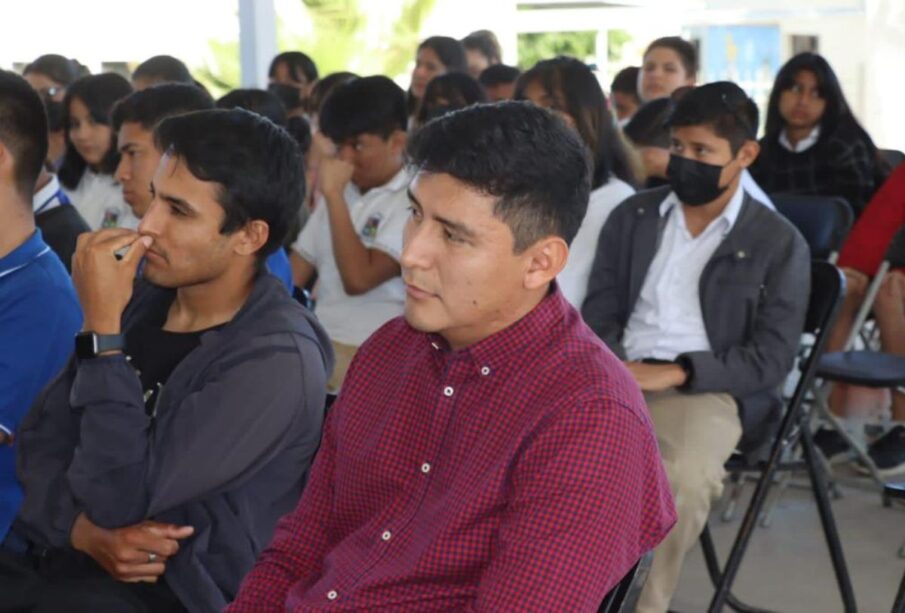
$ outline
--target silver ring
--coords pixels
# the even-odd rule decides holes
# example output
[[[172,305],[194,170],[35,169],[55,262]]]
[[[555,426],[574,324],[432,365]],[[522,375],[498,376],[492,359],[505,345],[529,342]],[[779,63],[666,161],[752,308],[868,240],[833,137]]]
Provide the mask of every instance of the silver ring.
[[[157,554],[149,551],[148,556],[148,563],[154,563],[157,559]]]

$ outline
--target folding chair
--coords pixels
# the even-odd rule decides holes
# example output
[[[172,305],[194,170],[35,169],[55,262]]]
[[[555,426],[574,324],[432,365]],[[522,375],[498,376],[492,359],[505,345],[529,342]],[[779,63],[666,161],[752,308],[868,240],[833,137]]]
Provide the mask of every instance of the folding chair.
[[[709,529],[706,525],[701,536],[701,543],[709,575],[716,589],[708,609],[709,613],[718,613],[727,605],[736,611],[755,612],[760,610],[738,600],[730,591],[736,577],[757,521],[778,472],[807,469],[845,611],[849,613],[856,610],[854,594],[827,492],[827,487],[822,464],[817,460],[812,435],[807,422],[803,402],[815,375],[819,358],[822,354],[844,294],[845,279],[843,274],[830,263],[815,260],[812,264],[812,285],[804,332],[813,334],[815,339],[803,361],[802,375],[788,404],[767,460],[753,465],[740,461],[740,469],[759,474],[756,487],[725,565],[720,565]],[[788,451],[801,444],[803,460],[791,462],[784,461]]]
[[[905,576],[904,574],[899,586],[892,610],[892,613],[905,613]],[[905,482],[898,484],[887,484],[885,487],[885,494],[890,498],[901,499],[905,500]]]
[[[896,233],[887,251],[884,260],[869,286],[864,300],[855,318],[854,324],[843,351],[828,353],[821,357],[815,377],[825,383],[818,389],[814,389],[814,403],[817,414],[830,424],[839,433],[869,471],[873,479],[882,486],[884,481],[863,445],[852,437],[829,408],[828,400],[832,384],[838,382],[874,388],[890,388],[894,390],[905,387],[905,357],[868,350],[852,350],[858,335],[871,310],[882,283],[890,269],[905,266],[905,226]]]
[[[653,551],[646,553],[615,587],[606,595],[598,610],[598,613],[633,613],[635,609],[641,592],[650,570],[653,556]]]
[[[780,193],[770,194],[777,211],[789,220],[800,232],[808,244],[813,258],[834,263],[853,224],[854,216],[852,209],[844,198],[812,195],[785,194]],[[745,472],[727,467],[730,474],[730,483],[729,492],[722,516],[724,522],[732,521],[749,475]],[[790,481],[791,474],[783,475],[783,480],[773,501],[767,504],[764,514],[763,526],[767,527],[774,504]],[[799,350],[799,362],[809,349],[806,342]]]
[[[841,197],[810,195],[784,194],[770,195],[777,211],[789,220],[800,232],[810,247],[812,258],[835,262],[839,251],[853,224],[854,214],[851,207],[845,199]]]

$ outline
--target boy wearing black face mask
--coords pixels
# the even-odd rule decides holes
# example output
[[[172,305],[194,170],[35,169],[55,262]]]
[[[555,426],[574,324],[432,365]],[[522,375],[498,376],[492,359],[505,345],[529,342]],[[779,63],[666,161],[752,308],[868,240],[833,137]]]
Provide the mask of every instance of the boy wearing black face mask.
[[[679,576],[684,555],[694,545],[706,521],[712,500],[722,492],[723,466],[741,439],[742,449],[771,420],[777,418],[780,403],[777,388],[791,368],[803,325],[809,291],[809,254],[807,245],[791,224],[749,195],[741,186],[742,172],[758,157],[754,104],[735,83],[717,82],[694,89],[678,102],[670,121],[672,142],[667,186],[642,192],[628,199],[612,213],[602,231],[582,313],[587,323],[626,364],[645,394],[676,501],[679,521],[667,538],[656,550],[653,567],[637,610],[644,613],[666,611]]]

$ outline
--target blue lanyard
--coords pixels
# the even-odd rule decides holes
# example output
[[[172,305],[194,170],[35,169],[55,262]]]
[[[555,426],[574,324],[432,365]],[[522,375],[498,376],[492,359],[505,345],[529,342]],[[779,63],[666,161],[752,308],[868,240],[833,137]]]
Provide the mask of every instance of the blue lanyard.
[[[72,204],[68,198],[62,190],[63,189],[58,189],[55,193],[42,204],[38,208],[34,213],[36,215],[42,212],[54,199],[58,199],[61,205],[67,205]]]

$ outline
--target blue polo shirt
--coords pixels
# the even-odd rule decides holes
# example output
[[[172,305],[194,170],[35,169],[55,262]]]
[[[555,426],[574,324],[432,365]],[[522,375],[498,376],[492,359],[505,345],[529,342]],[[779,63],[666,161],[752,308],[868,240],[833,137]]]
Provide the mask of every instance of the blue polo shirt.
[[[286,253],[283,248],[279,248],[267,258],[266,265],[268,272],[281,280],[291,294],[293,290],[293,285],[291,265]]]
[[[74,347],[74,336],[82,326],[82,313],[70,277],[58,257],[43,240],[40,230],[36,230],[30,239],[0,260],[0,431],[14,435],[21,419],[44,386],[63,368]],[[0,445],[0,542],[5,536],[21,502],[22,492],[15,475],[15,446]]]

